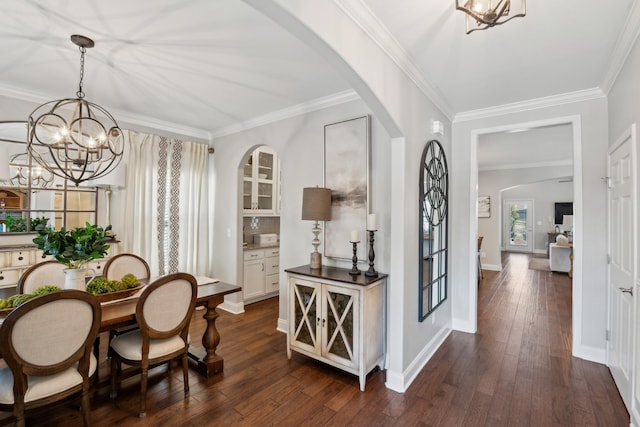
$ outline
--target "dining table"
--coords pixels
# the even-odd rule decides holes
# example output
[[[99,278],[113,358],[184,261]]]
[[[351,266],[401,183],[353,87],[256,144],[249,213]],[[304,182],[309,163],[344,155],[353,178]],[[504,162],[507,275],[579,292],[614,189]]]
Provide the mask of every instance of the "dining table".
[[[197,372],[206,377],[210,377],[215,374],[223,371],[224,361],[222,357],[216,353],[220,340],[220,335],[216,325],[216,320],[219,316],[215,308],[223,302],[226,295],[241,291],[241,287],[204,276],[195,276],[198,284],[197,290],[196,307],[202,306],[205,308],[203,317],[207,323],[201,340],[204,351],[190,345],[189,357]],[[102,314],[99,332],[105,332],[136,324],[135,312],[138,299],[145,287],[160,277],[153,277],[146,280],[140,280],[141,284],[139,291],[124,298],[107,301],[101,303]],[[0,326],[3,320],[0,316]]]

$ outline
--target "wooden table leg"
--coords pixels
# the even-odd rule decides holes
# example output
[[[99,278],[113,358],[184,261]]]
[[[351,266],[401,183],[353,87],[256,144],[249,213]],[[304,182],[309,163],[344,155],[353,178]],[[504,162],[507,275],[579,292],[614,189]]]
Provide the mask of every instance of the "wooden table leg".
[[[207,326],[203,334],[202,343],[205,350],[205,354],[201,351],[191,348],[189,352],[189,357],[197,362],[197,370],[202,376],[209,377],[223,371],[223,358],[216,354],[216,350],[220,340],[220,336],[215,324],[215,322],[219,315],[216,310],[217,306],[224,301],[224,296],[220,296],[211,299],[207,301],[206,309],[203,318],[207,321]]]

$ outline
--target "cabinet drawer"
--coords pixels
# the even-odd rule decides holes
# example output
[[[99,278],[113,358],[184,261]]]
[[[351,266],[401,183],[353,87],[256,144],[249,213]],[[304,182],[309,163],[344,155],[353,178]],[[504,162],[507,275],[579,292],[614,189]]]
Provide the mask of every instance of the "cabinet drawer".
[[[267,248],[269,249],[265,249],[265,257],[278,257],[279,255],[279,248]]]
[[[272,257],[270,258],[265,258],[265,274],[268,275],[278,274],[279,272],[279,257]]]
[[[254,260],[264,258],[264,250],[249,250],[244,252],[244,259],[245,261],[250,260]]]
[[[11,266],[24,266],[32,264],[31,257],[32,251],[12,251],[11,254]]]
[[[17,269],[15,270],[0,270],[0,288],[5,287],[12,286],[16,285],[22,271]]]
[[[10,266],[11,260],[11,252],[0,252],[0,268],[4,268],[5,267]]]
[[[105,263],[106,265],[107,259],[101,259],[99,260],[95,260],[88,263],[88,268],[93,269],[95,273],[96,276],[101,276],[103,273]]]
[[[265,293],[279,292],[279,274],[273,274],[271,275],[267,275],[265,279]]]
[[[43,251],[38,249],[35,253],[35,258],[34,263],[38,263],[50,260],[54,260],[55,259],[53,255],[45,255]]]

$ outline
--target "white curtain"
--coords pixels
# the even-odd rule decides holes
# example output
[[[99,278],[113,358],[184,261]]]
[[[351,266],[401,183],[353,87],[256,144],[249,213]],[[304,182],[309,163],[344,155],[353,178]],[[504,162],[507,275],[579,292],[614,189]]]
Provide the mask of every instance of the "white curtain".
[[[122,238],[124,250],[142,256],[149,264],[153,275],[182,271],[197,275],[209,275],[208,169],[208,149],[207,145],[133,132],[129,132],[129,146],[130,150],[125,197],[125,212],[128,217]]]

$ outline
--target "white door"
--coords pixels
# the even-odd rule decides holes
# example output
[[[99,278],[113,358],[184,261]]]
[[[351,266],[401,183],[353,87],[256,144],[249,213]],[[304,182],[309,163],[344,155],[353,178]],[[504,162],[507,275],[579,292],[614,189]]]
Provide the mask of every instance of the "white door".
[[[634,154],[635,138],[634,127],[628,132],[609,149],[607,159],[608,190],[607,194],[608,212],[608,227],[609,245],[608,250],[610,261],[608,268],[608,319],[609,339],[607,345],[607,362],[625,405],[631,411],[632,383],[634,367],[633,352],[633,329],[635,258],[635,171],[636,167]]]
[[[533,252],[533,200],[505,200],[504,205],[503,220],[504,228],[503,237],[505,250],[512,251],[529,252]]]

